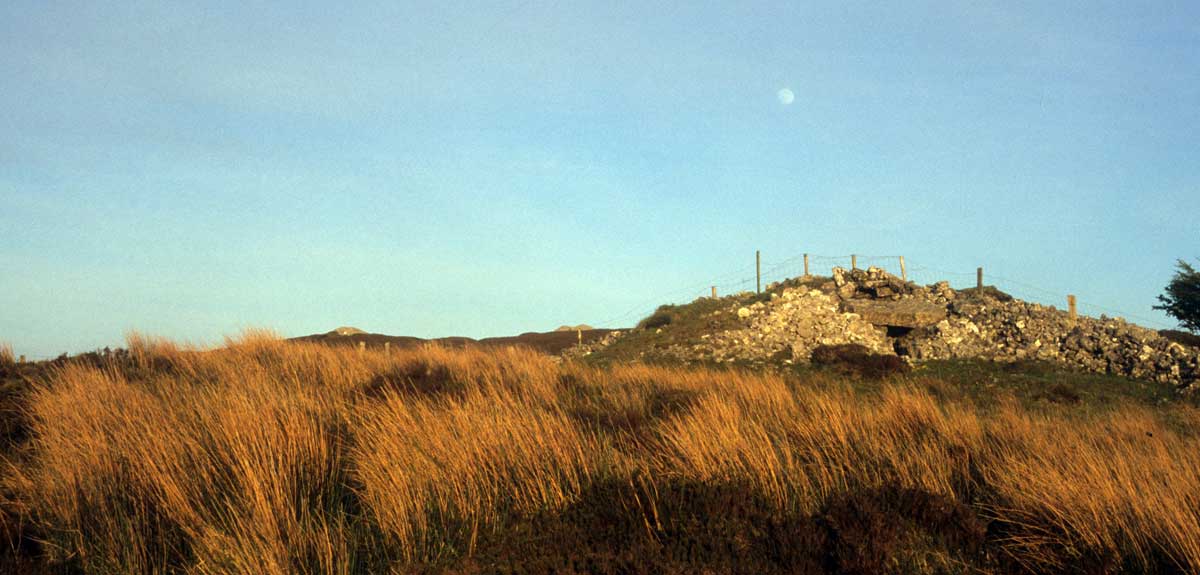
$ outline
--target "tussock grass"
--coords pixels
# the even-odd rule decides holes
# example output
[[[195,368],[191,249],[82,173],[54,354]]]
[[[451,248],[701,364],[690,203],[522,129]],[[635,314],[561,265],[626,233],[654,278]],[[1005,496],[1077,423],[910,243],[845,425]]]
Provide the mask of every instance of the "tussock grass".
[[[32,518],[45,564],[95,573],[343,573],[437,571],[683,572],[1057,572],[1122,570],[1195,573],[1200,565],[1200,416],[1186,406],[1171,414],[1132,404],[1096,412],[1030,411],[1014,400],[981,410],[968,399],[938,397],[920,377],[880,381],[869,394],[834,374],[785,375],[626,364],[604,369],[555,362],[531,351],[423,348],[390,353],[286,342],[270,332],[248,332],[209,352],[132,333],[127,357],[63,364],[32,392],[30,457],[7,464],[3,484],[9,514]]]

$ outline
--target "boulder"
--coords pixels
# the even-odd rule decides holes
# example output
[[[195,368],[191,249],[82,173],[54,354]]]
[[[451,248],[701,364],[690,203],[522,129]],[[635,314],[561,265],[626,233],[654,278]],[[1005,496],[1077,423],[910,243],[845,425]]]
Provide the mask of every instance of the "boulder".
[[[890,300],[865,300],[848,300],[842,303],[842,311],[848,313],[857,313],[863,320],[878,326],[888,326],[910,328],[917,328],[935,325],[947,317],[946,307],[935,304],[914,299]]]
[[[328,333],[327,335],[347,336],[358,335],[366,334],[367,332],[357,328],[345,326],[336,329]]]

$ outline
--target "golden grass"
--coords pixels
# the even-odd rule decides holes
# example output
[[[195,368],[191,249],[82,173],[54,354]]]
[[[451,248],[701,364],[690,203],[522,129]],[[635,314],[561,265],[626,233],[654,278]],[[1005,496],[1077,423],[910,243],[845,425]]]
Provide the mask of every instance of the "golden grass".
[[[987,543],[1000,559],[980,565],[1016,565],[1035,571],[1063,569],[1078,558],[1098,557],[1118,565],[1200,570],[1200,418],[1187,411],[1169,428],[1155,411],[1135,406],[1081,415],[1024,412],[1015,401],[984,413],[968,403],[942,403],[912,380],[884,383],[877,394],[864,395],[835,380],[809,381],[775,375],[630,365],[601,369],[565,364],[526,350],[454,350],[432,347],[390,353],[284,342],[271,333],[253,332],[228,340],[223,350],[201,351],[134,334],[129,337],[130,358],[100,366],[72,364],[59,369],[32,397],[32,458],[8,469],[7,487],[39,525],[50,560],[100,573],[349,573],[453,564],[474,555],[480,542],[518,523],[568,508],[599,482],[651,484],[643,495],[676,483],[747,484],[782,515],[817,515],[834,499],[865,490],[904,488],[960,501],[1005,527]]]
[[[16,358],[14,355],[11,345],[4,342],[0,342],[0,365],[11,365],[16,363]]]

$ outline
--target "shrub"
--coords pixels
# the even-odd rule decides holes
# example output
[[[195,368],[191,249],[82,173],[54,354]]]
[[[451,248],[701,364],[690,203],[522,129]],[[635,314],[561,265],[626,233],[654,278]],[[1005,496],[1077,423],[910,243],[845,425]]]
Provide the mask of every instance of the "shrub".
[[[1056,383],[1034,396],[1036,397],[1054,403],[1072,405],[1077,405],[1082,402],[1082,398],[1078,392],[1072,386],[1062,383]]]
[[[1162,305],[1153,306],[1153,309],[1165,311],[1169,315],[1177,319],[1183,328],[1193,332],[1200,332],[1200,272],[1183,260],[1179,260],[1177,264],[1178,270],[1165,289],[1165,293],[1157,297]]]
[[[875,354],[861,344],[820,345],[812,351],[811,362],[816,365],[832,367],[846,374],[872,378],[882,378],[890,375],[907,373],[911,369],[899,356],[891,355]]]
[[[1158,334],[1172,341],[1184,345],[1200,348],[1200,334],[1195,334],[1177,330],[1160,330]]]
[[[638,328],[647,330],[656,329],[671,324],[674,319],[673,311],[671,306],[664,306],[659,308],[656,312],[647,318],[639,322]]]

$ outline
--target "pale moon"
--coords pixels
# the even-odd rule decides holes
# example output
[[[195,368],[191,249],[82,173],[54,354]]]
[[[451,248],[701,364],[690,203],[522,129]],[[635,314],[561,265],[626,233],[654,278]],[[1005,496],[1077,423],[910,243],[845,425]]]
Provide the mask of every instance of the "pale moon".
[[[794,93],[788,88],[782,88],[777,93],[777,97],[781,104],[786,105],[790,105],[794,101],[795,97]]]

